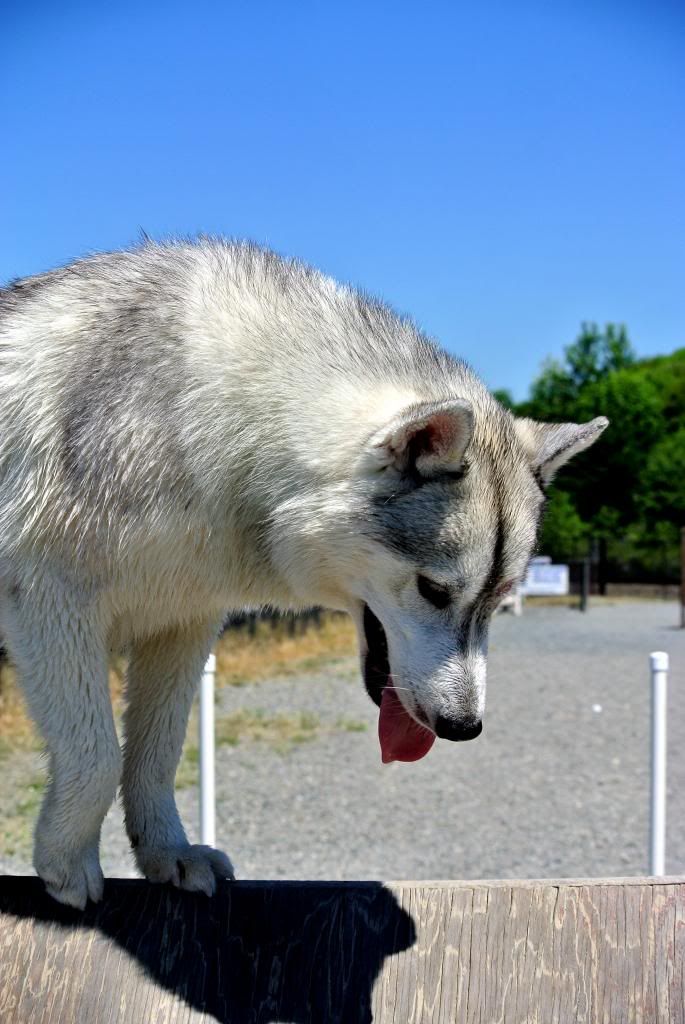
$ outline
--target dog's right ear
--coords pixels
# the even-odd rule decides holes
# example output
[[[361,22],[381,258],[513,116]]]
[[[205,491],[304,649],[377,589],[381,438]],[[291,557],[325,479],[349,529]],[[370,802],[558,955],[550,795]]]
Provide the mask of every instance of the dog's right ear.
[[[473,408],[467,400],[452,399],[439,402],[417,403],[406,408],[371,438],[365,451],[363,461],[365,470],[378,473],[388,471],[419,483],[444,474],[459,472],[464,456],[473,434]]]

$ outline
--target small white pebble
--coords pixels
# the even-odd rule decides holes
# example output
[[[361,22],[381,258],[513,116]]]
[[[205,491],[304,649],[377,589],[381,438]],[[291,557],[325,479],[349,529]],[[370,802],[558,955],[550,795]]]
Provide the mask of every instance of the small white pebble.
[[[597,703],[592,705],[592,711],[596,713],[601,713],[603,709],[602,710],[602,705]]]

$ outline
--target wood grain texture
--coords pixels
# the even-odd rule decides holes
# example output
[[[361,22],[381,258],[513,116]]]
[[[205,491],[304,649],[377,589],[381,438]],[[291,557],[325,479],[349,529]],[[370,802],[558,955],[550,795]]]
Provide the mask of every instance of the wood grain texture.
[[[685,879],[584,880],[555,882],[239,883],[223,886],[213,900],[135,881],[108,881],[103,903],[81,914],[61,907],[48,898],[37,878],[3,876],[0,880],[0,1023],[9,1024],[163,1024],[307,1022],[314,1024],[620,1024],[685,1024]]]

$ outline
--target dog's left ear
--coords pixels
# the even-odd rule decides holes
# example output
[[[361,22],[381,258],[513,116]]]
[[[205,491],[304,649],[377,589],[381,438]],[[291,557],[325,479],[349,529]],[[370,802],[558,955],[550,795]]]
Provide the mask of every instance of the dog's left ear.
[[[442,474],[459,471],[473,432],[473,408],[467,400],[453,399],[440,402],[416,403],[406,408],[372,437],[366,452],[367,467],[376,471],[393,469],[401,475],[420,480],[427,480]]]
[[[598,417],[584,424],[568,423],[543,423],[528,419],[516,419],[516,428],[520,439],[531,460],[533,469],[544,487],[548,486],[556,473],[568,460],[594,443],[610,422],[606,417]]]

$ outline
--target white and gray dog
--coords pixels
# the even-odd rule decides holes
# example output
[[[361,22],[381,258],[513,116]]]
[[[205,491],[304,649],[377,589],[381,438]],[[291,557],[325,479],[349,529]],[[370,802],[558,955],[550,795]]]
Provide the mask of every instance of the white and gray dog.
[[[426,754],[436,737],[463,741],[479,734],[484,709],[488,620],[501,597],[523,576],[533,548],[547,484],[564,461],[594,442],[608,421],[546,425],[516,418],[497,403],[473,373],[385,306],[308,268],[248,244],[203,239],[197,243],[156,244],[84,260],[0,290],[0,627],[50,757],[50,780],[36,829],[34,866],[54,898],[80,908],[103,894],[99,849],[101,822],[121,783],[128,834],[140,869],[148,879],[211,893],[217,876],[233,877],[229,860],[217,850],[188,844],[174,801],[174,779],[192,699],[206,659],[228,610],[264,606],[295,610],[315,605],[348,610],[356,623],[366,687],[380,708],[379,730],[383,760],[414,760]],[[108,689],[108,654],[123,649],[129,657],[123,757],[116,733]]]

